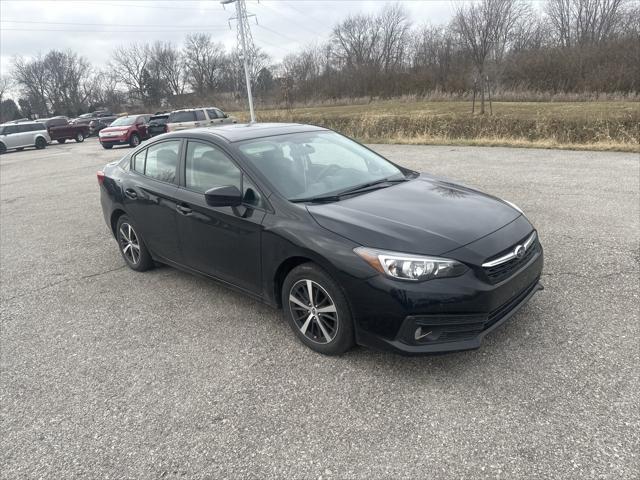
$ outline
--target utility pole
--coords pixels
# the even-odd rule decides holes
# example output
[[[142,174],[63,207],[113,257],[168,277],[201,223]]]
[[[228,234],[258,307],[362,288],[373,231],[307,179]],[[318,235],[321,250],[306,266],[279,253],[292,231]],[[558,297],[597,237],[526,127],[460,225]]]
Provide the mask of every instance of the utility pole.
[[[236,2],[236,16],[229,19],[230,20],[235,19],[237,22],[238,42],[241,46],[247,93],[250,112],[251,123],[256,122],[253,104],[248,58],[253,54],[253,43],[250,30],[248,23],[248,16],[246,10],[245,0],[222,0],[220,4],[224,5]],[[249,49],[247,43],[251,43]]]

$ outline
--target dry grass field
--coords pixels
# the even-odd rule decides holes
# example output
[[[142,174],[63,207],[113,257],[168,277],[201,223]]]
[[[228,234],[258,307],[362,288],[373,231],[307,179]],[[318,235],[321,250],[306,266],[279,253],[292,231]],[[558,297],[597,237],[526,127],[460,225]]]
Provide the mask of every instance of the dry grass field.
[[[259,121],[295,122],[315,124],[328,127],[365,142],[375,143],[440,144],[529,147],[627,151],[639,152],[640,130],[640,102],[626,101],[567,102],[493,102],[493,115],[471,115],[471,102],[417,101],[413,102],[391,101],[377,101],[372,103],[347,105],[258,110],[257,115]],[[237,117],[245,121],[248,117],[246,112],[234,112]]]

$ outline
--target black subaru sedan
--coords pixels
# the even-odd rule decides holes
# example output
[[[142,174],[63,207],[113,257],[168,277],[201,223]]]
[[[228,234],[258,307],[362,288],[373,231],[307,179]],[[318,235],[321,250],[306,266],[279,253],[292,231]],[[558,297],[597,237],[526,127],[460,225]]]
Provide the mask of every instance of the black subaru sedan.
[[[194,129],[160,135],[98,173],[104,217],[128,266],[137,271],[149,270],[158,262],[218,280],[284,311],[284,316],[299,339],[313,350],[325,354],[341,354],[356,344],[410,354],[477,349],[485,335],[507,320],[539,290],[544,255],[535,229],[516,205],[475,190],[394,164],[368,148],[333,131],[314,126],[294,124],[240,124],[214,128]]]

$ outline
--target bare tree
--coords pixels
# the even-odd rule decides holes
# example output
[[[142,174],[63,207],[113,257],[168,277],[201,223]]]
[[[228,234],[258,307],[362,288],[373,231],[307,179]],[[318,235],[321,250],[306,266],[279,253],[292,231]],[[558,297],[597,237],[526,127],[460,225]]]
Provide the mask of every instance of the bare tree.
[[[628,0],[547,0],[545,10],[553,27],[555,36],[559,44],[564,47],[570,47],[574,45],[585,45],[601,43],[616,33],[624,20],[622,13]]]
[[[204,95],[217,89],[223,80],[224,70],[228,60],[222,45],[214,42],[209,34],[198,33],[187,36],[184,48],[186,76],[189,84],[193,91],[200,95]]]
[[[459,6],[453,22],[454,27],[459,35],[461,41],[470,53],[475,67],[480,87],[481,99],[481,114],[485,114],[485,97],[487,74],[487,61],[492,53],[498,62],[503,56],[508,38],[518,19],[527,9],[527,5],[517,0],[483,0],[479,3],[468,4]]]
[[[2,75],[1,77],[0,75],[0,102],[1,104],[4,99],[4,97],[7,92],[12,86],[12,81],[10,77],[6,75]]]
[[[150,60],[150,52],[147,45],[137,44],[117,47],[112,54],[112,59],[109,65],[110,69],[115,73],[117,80],[125,86],[132,97],[145,101],[147,96],[147,88],[149,80],[149,74],[147,70]]]
[[[157,71],[164,86],[165,93],[170,96],[176,96],[184,94],[186,85],[185,63],[181,51],[169,42],[155,42],[150,48],[151,63],[155,66],[151,69]]]

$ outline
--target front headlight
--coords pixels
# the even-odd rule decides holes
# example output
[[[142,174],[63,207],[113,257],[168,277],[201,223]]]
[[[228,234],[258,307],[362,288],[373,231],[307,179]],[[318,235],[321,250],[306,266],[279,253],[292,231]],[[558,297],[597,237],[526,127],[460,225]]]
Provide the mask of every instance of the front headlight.
[[[427,256],[400,253],[374,249],[365,247],[357,247],[353,251],[376,270],[392,278],[396,279],[414,281],[423,281],[436,278],[453,277],[461,275],[468,269],[464,265],[454,260]]]

